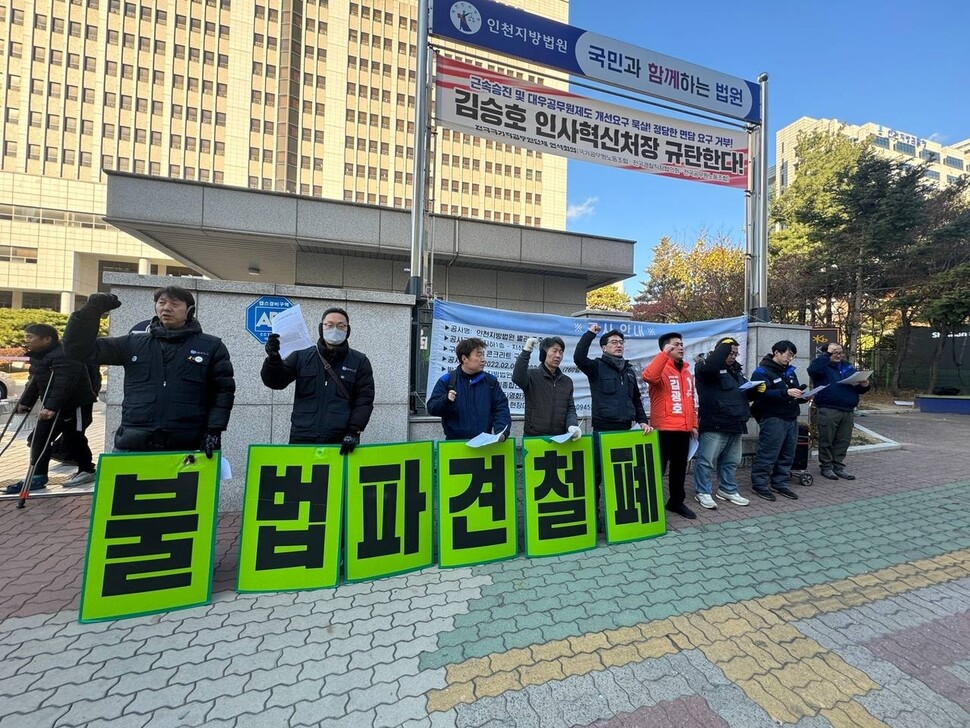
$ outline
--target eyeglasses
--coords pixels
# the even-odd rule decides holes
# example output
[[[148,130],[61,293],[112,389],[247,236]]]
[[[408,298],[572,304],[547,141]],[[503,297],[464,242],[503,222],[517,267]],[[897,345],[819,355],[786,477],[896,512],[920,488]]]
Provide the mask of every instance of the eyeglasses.
[[[329,330],[338,329],[342,331],[346,331],[348,329],[348,325],[343,323],[336,324],[329,322],[323,322],[321,327],[325,330]]]
[[[625,343],[623,339],[611,339],[606,342],[606,345],[624,345],[624,342]]]

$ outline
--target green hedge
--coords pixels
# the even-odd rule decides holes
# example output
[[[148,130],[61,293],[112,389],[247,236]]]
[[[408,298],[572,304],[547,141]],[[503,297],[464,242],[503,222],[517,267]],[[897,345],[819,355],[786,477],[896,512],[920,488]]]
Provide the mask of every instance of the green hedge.
[[[22,347],[24,340],[24,328],[31,324],[41,323],[51,325],[62,335],[69,315],[45,309],[0,309],[0,349],[17,348]],[[100,332],[104,335],[107,331],[107,319],[102,319]]]

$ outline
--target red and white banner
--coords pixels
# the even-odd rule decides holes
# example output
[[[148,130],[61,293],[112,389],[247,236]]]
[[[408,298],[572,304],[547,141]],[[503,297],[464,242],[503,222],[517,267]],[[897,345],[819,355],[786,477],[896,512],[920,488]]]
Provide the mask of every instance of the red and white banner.
[[[435,110],[437,123],[444,127],[545,153],[654,174],[745,189],[748,170],[748,134],[744,132],[668,118],[595,100],[511,77],[439,55],[437,61]]]

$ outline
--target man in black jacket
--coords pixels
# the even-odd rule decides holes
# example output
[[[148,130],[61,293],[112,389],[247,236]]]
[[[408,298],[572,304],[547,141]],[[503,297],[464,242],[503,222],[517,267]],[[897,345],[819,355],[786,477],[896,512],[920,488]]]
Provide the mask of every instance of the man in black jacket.
[[[278,334],[271,334],[265,348],[267,356],[261,369],[261,379],[268,388],[283,390],[292,382],[296,380],[289,444],[341,444],[341,455],[352,452],[360,440],[360,434],[366,428],[373,410],[375,391],[372,365],[364,354],[349,347],[348,341],[351,330],[347,311],[334,307],[326,310],[318,327],[319,339],[314,346],[293,352],[284,360],[280,355],[280,342]]]
[[[57,435],[61,434],[65,450],[71,453],[79,471],[63,485],[72,486],[92,482],[95,468],[84,430],[90,423],[90,407],[95,399],[85,366],[66,357],[54,328],[45,324],[33,324],[26,327],[25,348],[31,361],[30,380],[19,401],[17,411],[26,415],[39,400],[41,408],[35,429],[31,437],[31,459],[35,466],[29,489],[38,490],[46,488],[51,451],[50,444]],[[23,484],[22,480],[7,487],[6,493],[20,493]],[[88,415],[85,419],[82,413],[85,409]]]
[[[776,500],[774,492],[790,499],[798,499],[798,495],[789,486],[792,465],[796,448],[798,427],[797,422],[803,397],[803,388],[791,363],[797,352],[795,344],[786,339],[773,344],[771,353],[764,356],[760,364],[752,374],[752,381],[764,382],[766,387],[764,395],[755,401],[752,410],[760,426],[758,446],[751,472],[752,487],[756,495],[770,501]]]
[[[601,329],[598,324],[593,323],[580,339],[574,353],[574,363],[589,379],[592,402],[592,424],[594,432],[629,430],[634,422],[647,435],[651,430],[643,406],[638,383],[638,374],[630,362],[623,358],[625,338],[619,330],[610,330],[599,339],[603,355],[591,360],[588,355],[591,343]]]
[[[188,290],[175,286],[167,286],[154,291],[155,313],[147,331],[112,337],[97,337],[100,316],[122,305],[114,294],[93,293],[84,306],[70,316],[64,336],[64,348],[68,356],[88,364],[121,365],[125,370],[121,425],[115,433],[115,451],[149,452],[203,450],[209,459],[221,446],[221,436],[227,427],[234,400],[235,387],[234,374],[228,351],[221,339],[204,333],[196,319],[194,297]]]
[[[651,432],[640,394],[637,372],[629,361],[624,358],[625,338],[620,330],[612,330],[600,336],[601,356],[591,360],[588,355],[592,341],[602,328],[594,322],[578,341],[574,354],[574,363],[589,379],[592,404],[592,418],[594,453],[594,475],[598,501],[602,475],[601,470],[598,435],[602,432],[631,430],[631,425],[638,425],[645,435]]]
[[[716,509],[717,505],[712,496],[712,474],[717,471],[719,487],[714,496],[721,500],[727,500],[739,506],[747,506],[750,502],[738,492],[736,473],[742,454],[741,442],[743,434],[747,432],[747,421],[750,417],[749,400],[766,390],[766,384],[762,383],[746,390],[739,389],[747,381],[738,362],[739,344],[732,336],[720,339],[711,354],[695,363],[694,378],[699,400],[698,424],[699,440],[694,466],[695,498],[703,508]]]
[[[544,338],[541,342],[536,338],[529,338],[515,363],[512,374],[512,381],[523,391],[525,399],[525,413],[524,432],[525,436],[560,435],[569,432],[574,440],[583,436],[578,424],[573,395],[573,381],[561,371],[560,366],[564,355],[565,343],[559,336]],[[532,352],[537,343],[539,347],[539,367],[530,368],[529,363]]]

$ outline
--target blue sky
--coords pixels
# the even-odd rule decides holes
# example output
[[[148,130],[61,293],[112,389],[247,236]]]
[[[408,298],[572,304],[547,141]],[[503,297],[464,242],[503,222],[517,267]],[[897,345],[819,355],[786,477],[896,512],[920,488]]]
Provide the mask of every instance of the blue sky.
[[[739,4],[699,0],[684,2],[636,0],[570,0],[570,24],[752,81],[763,71],[769,74],[770,160],[774,163],[774,132],[800,117],[833,118],[858,125],[870,121],[946,144],[970,138],[970,4],[959,0],[929,0],[925,2],[830,0],[797,3],[760,0]],[[635,277],[625,282],[626,293],[637,293],[653,248],[663,235],[691,243],[702,228],[743,241],[744,203],[742,191],[637,173],[569,160],[567,201],[573,213],[568,222],[569,230],[636,240]],[[629,106],[634,103],[614,98],[611,102]],[[586,89],[574,87],[575,93],[592,95]],[[655,108],[654,113],[675,115]]]

